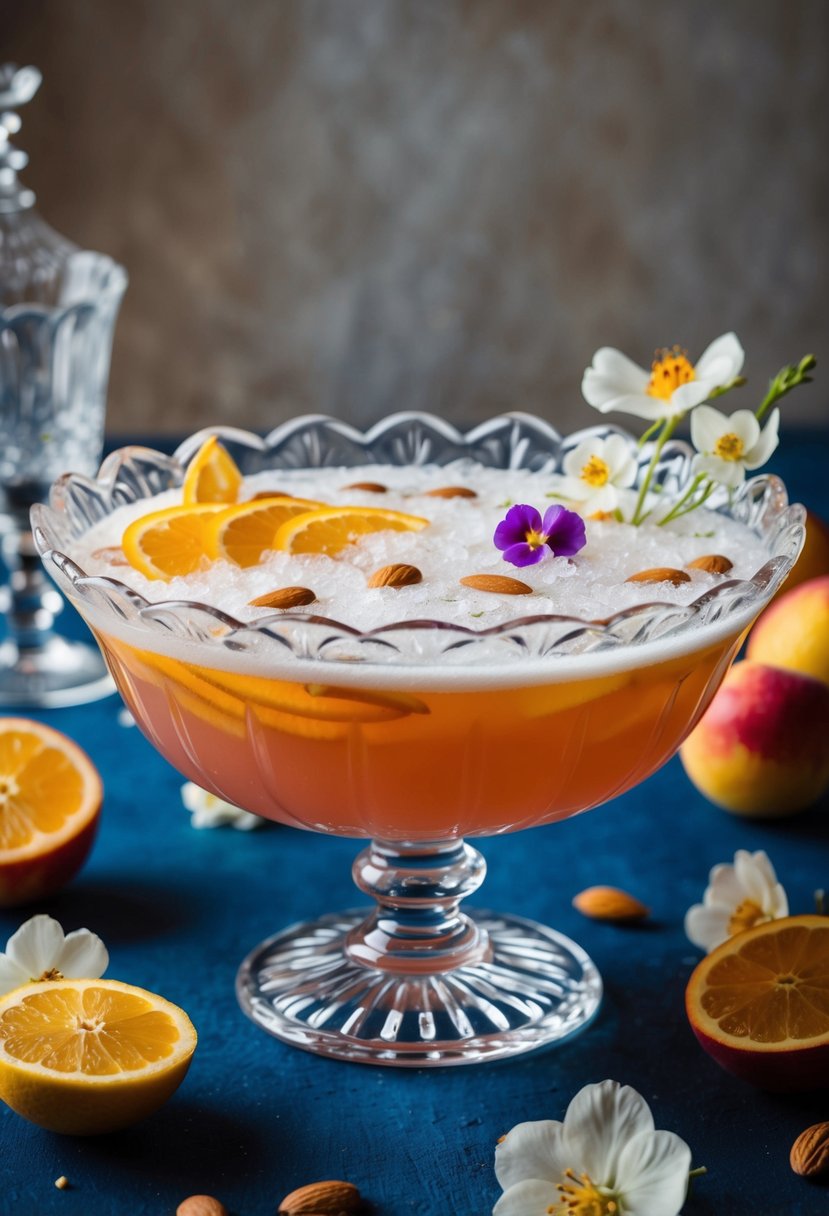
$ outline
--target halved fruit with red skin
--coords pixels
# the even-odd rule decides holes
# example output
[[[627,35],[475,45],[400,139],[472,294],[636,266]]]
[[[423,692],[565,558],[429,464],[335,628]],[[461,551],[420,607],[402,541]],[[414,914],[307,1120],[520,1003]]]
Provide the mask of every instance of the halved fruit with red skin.
[[[783,1093],[829,1087],[829,917],[802,915],[767,922],[728,939],[708,955],[695,969],[686,988],[686,1010],[692,1029],[705,1051],[729,1072],[758,1087]]]

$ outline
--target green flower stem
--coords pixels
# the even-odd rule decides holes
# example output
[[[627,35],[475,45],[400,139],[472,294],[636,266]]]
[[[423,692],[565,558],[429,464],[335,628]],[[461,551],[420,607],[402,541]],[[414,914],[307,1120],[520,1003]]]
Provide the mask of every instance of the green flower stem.
[[[726,384],[716,387],[710,392],[707,400],[710,401],[736,388],[744,386],[747,382],[746,376],[738,376]]]
[[[662,429],[655,443],[654,450],[640,490],[631,520],[632,525],[639,525],[643,520],[642,512],[648,491],[650,487],[658,460],[665,445],[676,429],[683,415],[679,415],[664,421]]]
[[[811,382],[812,378],[808,373],[816,367],[817,359],[810,354],[803,357],[798,364],[786,365],[773,377],[769,384],[768,392],[755,413],[758,421],[762,421],[765,416],[780,399],[795,388],[802,384]]]
[[[691,484],[688,489],[676,503],[669,513],[659,522],[659,526],[663,526],[678,515],[682,513],[681,509],[695,494],[702,482],[706,480],[705,473],[697,475]]]
[[[674,509],[664,520],[660,521],[660,525],[670,519],[676,519],[686,515],[699,508],[706,502],[713,492],[716,487],[716,483],[712,480],[708,480],[702,494],[681,510]]]
[[[689,1171],[689,1180],[706,1175],[708,1171],[706,1166],[700,1166]]]
[[[641,449],[644,445],[660,427],[663,423],[663,419],[658,419],[648,427],[639,439],[638,446]]]

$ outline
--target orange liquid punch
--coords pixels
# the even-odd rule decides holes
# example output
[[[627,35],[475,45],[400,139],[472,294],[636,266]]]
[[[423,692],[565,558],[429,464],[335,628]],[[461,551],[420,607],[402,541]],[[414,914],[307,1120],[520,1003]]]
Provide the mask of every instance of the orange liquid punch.
[[[320,677],[333,683],[306,684],[230,672],[135,649],[110,636],[98,638],[123,697],[149,739],[176,768],[207,789],[262,816],[293,825],[351,836],[372,836],[390,840],[430,840],[499,833],[561,819],[600,804],[638,783],[667,760],[699,719],[740,643],[738,635],[660,663],[602,676],[545,684],[517,686],[476,690],[414,693],[383,690],[381,671],[375,688],[336,685],[337,665],[322,665]]]

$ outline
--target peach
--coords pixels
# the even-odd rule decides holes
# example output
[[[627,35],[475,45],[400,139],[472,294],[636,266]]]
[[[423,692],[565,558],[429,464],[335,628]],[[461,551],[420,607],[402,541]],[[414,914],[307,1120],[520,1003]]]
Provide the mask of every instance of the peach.
[[[773,603],[760,618],[750,634],[747,651],[747,659],[797,672],[822,680],[829,685],[829,575],[802,583]]]
[[[699,791],[722,808],[740,814],[770,817],[791,814],[809,805],[829,787],[829,687],[810,676],[746,660],[733,666],[703,717],[679,751],[686,772]]]
[[[829,575],[829,524],[814,513],[806,510],[806,535],[803,549],[798,559],[775,598],[779,598],[802,583],[824,575]]]

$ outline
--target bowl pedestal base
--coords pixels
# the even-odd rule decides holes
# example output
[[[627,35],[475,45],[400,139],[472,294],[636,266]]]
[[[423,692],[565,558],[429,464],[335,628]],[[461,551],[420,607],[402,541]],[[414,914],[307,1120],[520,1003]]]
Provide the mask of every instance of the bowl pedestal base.
[[[479,852],[463,842],[410,843],[373,841],[358,857],[353,868],[356,883],[377,901],[374,911],[356,910],[293,926],[258,946],[243,962],[236,980],[241,1008],[262,1028],[284,1041],[316,1053],[352,1061],[384,1065],[425,1067],[472,1063],[515,1055],[567,1039],[584,1028],[598,1011],[602,989],[600,976],[584,950],[561,934],[522,918],[480,911],[461,913],[460,901],[482,883],[486,866]]]

